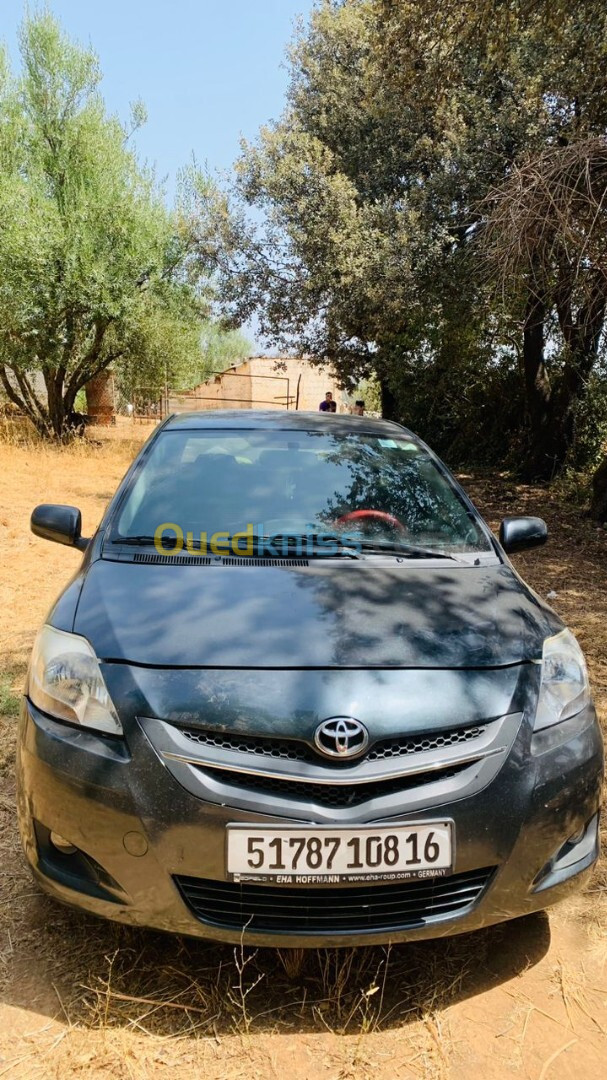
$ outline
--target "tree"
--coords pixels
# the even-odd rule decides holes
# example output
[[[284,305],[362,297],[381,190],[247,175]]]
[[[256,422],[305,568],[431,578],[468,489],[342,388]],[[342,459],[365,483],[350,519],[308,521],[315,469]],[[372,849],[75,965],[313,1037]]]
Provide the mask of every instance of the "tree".
[[[99,92],[100,72],[96,55],[71,43],[48,13],[25,19],[20,36],[23,74],[13,76],[4,57],[0,68],[0,380],[7,396],[29,416],[42,434],[59,437],[65,433],[78,391],[98,372],[113,362],[139,373],[139,382],[153,382],[158,376],[182,379],[202,366],[200,331],[209,312],[208,271],[199,252],[195,255],[196,239],[187,198],[169,212],[151,174],[139,166],[128,139],[143,117],[142,106],[136,106],[130,131],[106,112]],[[36,391],[36,372],[45,380],[46,396]]]
[[[309,39],[301,38],[294,54],[288,113],[276,127],[263,129],[257,145],[246,145],[238,163],[233,205],[215,205],[211,219],[216,231],[218,262],[223,273],[221,294],[236,323],[257,312],[261,331],[279,348],[296,347],[320,363],[329,358],[344,383],[350,386],[376,371],[380,379],[385,413],[388,409],[389,387],[387,376],[389,349],[397,333],[403,334],[403,311],[413,320],[418,309],[417,286],[411,265],[415,256],[419,264],[429,258],[430,238],[414,254],[411,239],[416,234],[406,207],[399,213],[389,200],[365,199],[358,187],[367,154],[377,155],[363,131],[369,125],[359,73],[372,47],[364,4],[348,4],[338,8],[326,4],[315,14]],[[319,117],[328,112],[332,133],[342,132],[344,146],[335,146],[317,128],[311,114],[317,101]],[[248,219],[249,207],[263,210],[263,223]],[[350,165],[346,170],[342,157],[349,153]],[[332,55],[338,56],[334,73]]]
[[[516,167],[504,183],[490,194],[483,242],[502,295],[524,304],[522,363],[529,414],[536,436],[529,465],[533,475],[548,479],[563,463],[573,439],[576,407],[585,393],[599,354],[607,304],[607,139],[601,137],[552,148]],[[549,350],[548,319],[553,310],[557,320],[553,338],[558,330],[563,345],[551,358]]]
[[[211,374],[223,371],[251,355],[252,349],[252,344],[240,330],[224,331],[218,323],[210,322],[203,327],[202,340],[203,364],[198,374],[198,382],[208,379]]]
[[[602,135],[607,127],[607,99],[604,94],[605,12],[598,0],[508,0],[498,5],[482,0],[464,4],[439,0],[324,0],[312,14],[309,28],[297,38],[290,55],[291,78],[287,108],[279,122],[262,130],[256,143],[244,144],[230,198],[214,210],[217,260],[222,269],[222,293],[235,319],[257,310],[262,329],[276,345],[297,347],[319,362],[330,359],[345,384],[375,372],[380,380],[385,415],[406,416],[413,396],[436,375],[450,374],[455,397],[463,375],[497,387],[493,411],[500,408],[499,372],[508,391],[525,345],[526,311],[533,294],[522,272],[505,305],[491,284],[478,240],[487,209],[486,199],[528,155]],[[529,461],[539,461],[546,419],[535,415],[522,374],[517,390],[526,406]],[[554,330],[549,309],[533,325],[565,349],[558,321]],[[463,411],[454,398],[445,412],[453,414],[452,435],[461,423]],[[569,428],[563,423],[558,437],[566,450]]]

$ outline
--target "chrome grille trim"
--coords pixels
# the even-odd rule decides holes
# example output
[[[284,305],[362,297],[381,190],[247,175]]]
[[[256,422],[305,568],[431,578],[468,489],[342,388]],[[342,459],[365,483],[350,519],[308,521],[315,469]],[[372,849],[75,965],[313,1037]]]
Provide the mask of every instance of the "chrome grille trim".
[[[411,758],[373,761],[360,760],[350,765],[340,765],[261,759],[252,759],[253,755],[202,747],[199,754],[194,753],[192,743],[175,724],[156,719],[139,717],[138,722],[160,760],[180,785],[200,800],[276,818],[332,823],[350,823],[389,819],[473,795],[492,782],[506,760],[521,726],[523,713],[512,713],[484,723],[483,735],[472,742],[420,753]],[[343,782],[365,784],[364,795],[352,805],[344,806],[337,793],[344,792]],[[232,783],[226,764],[232,766],[234,778]],[[266,776],[269,765],[276,778]]]
[[[325,768],[324,773],[312,768],[306,771],[293,772],[282,768],[269,769],[263,765],[254,767],[250,764],[244,765],[240,762],[231,762],[217,759],[212,760],[207,756],[193,756],[167,751],[161,751],[163,759],[177,761],[200,767],[264,778],[334,786],[351,785],[373,782],[378,783],[391,779],[443,771],[454,765],[462,765],[481,761],[494,755],[503,753],[504,747],[499,746],[473,752],[453,754],[431,760],[427,754],[420,754],[417,760],[407,765],[398,765],[381,770],[362,767],[356,771],[349,771],[345,776],[343,768],[331,770]]]
[[[429,772],[408,777],[400,776],[345,785],[320,784],[306,781],[306,788],[301,788],[300,781],[288,777],[272,778],[257,773],[253,778],[241,772],[228,772],[218,769],[206,774],[206,783],[217,783],[229,791],[239,790],[249,793],[253,782],[256,797],[300,800],[304,798],[311,804],[328,809],[348,810],[378,799],[384,799],[392,795],[403,797],[411,790],[419,791],[423,788],[435,788],[438,782],[447,782],[461,774],[464,769],[476,768],[477,762],[471,766],[463,763],[438,772]]]

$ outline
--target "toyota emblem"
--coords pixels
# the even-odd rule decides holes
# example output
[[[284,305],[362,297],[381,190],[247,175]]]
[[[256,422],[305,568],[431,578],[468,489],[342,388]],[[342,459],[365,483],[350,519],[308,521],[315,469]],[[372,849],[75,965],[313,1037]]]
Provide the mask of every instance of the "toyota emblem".
[[[314,739],[316,747],[325,755],[330,757],[345,758],[360,755],[367,747],[369,740],[368,732],[364,725],[355,719],[348,717],[333,717],[320,724],[315,731]]]

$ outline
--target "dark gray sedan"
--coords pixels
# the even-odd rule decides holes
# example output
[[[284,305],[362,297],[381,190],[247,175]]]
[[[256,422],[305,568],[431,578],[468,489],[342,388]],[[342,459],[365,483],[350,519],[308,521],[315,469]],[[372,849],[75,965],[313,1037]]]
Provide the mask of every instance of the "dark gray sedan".
[[[20,826],[27,857],[41,886],[60,900],[113,920],[224,941],[293,946],[381,943],[458,933],[545,908],[581,885],[596,858],[603,751],[582,651],[558,617],[519,577],[505,554],[544,542],[547,528],[538,518],[507,518],[498,543],[452,476],[423,443],[400,425],[366,418],[284,412],[231,411],[173,416],[155,431],[130,469],[92,539],[83,539],[77,508],[42,505],[31,516],[35,534],[83,549],[82,567],[58,599],[35,641],[22,710],[18,762]]]

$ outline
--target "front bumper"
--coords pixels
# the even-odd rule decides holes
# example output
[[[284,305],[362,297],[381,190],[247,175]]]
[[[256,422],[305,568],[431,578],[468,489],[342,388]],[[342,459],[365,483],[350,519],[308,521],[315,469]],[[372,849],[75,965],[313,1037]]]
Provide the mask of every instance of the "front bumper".
[[[23,842],[30,865],[44,889],[58,899],[98,915],[129,924],[233,943],[243,941],[243,928],[196,916],[196,881],[218,887],[228,899],[239,886],[227,882],[225,866],[225,827],[228,822],[285,823],[285,817],[202,800],[175,779],[138,724],[133,727],[127,743],[98,736],[53,721],[24,701],[18,755],[19,818]],[[529,753],[531,735],[525,721],[503,767],[487,786],[468,797],[411,812],[404,802],[390,820],[453,818],[457,837],[455,875],[464,885],[473,879],[481,884],[455,912],[437,908],[383,928],[330,929],[308,931],[293,918],[290,930],[245,928],[244,940],[259,945],[305,947],[375,944],[449,935],[468,931],[545,908],[580,886],[598,854],[597,824],[603,768],[603,746],[593,708],[561,726],[560,743],[548,737]],[[51,830],[78,848],[76,854],[59,853],[48,838]],[[324,893],[328,904],[336,904],[336,888]],[[292,900],[276,885],[276,902]],[[314,898],[326,887],[314,886]]]

